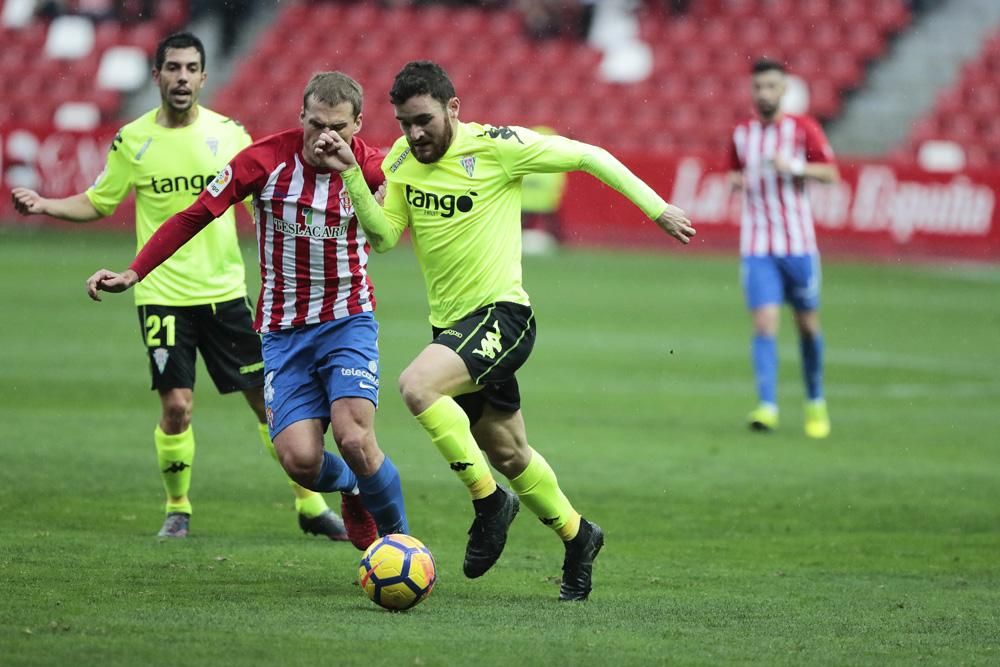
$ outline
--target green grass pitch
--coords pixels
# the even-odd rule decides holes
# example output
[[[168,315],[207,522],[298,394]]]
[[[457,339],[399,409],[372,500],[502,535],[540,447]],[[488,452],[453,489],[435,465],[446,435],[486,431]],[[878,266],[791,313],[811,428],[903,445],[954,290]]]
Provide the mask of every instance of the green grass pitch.
[[[532,359],[520,375],[530,441],[549,459],[574,505],[605,528],[608,543],[595,568],[595,590],[588,604],[556,603],[562,548],[550,531],[522,511],[499,565],[480,581],[462,578],[461,560],[471,513],[466,493],[400,402],[394,378],[429,338],[424,293],[413,254],[406,248],[371,259],[379,303],[383,384],[377,435],[402,472],[412,531],[435,554],[440,579],[430,599],[406,615],[383,612],[365,599],[356,584],[357,550],[300,534],[281,473],[260,446],[251,413],[238,396],[219,397],[201,367],[194,415],[198,447],[194,472],[192,536],[185,541],[157,542],[163,499],[150,437],[160,408],[150,391],[131,295],[109,295],[98,305],[85,298],[83,280],[98,267],[122,268],[135,253],[132,237],[84,230],[14,231],[0,230],[0,415],[0,665],[687,665],[998,664],[1000,651],[1000,271],[996,268],[825,263],[823,317],[827,343],[827,387],[834,432],[826,442],[809,441],[801,434],[802,396],[797,347],[787,313],[780,340],[782,428],[771,436],[749,433],[742,422],[753,402],[747,332],[734,257],[573,251],[525,261],[525,281],[539,316],[539,336]],[[255,275],[253,248],[247,245],[249,273]]]

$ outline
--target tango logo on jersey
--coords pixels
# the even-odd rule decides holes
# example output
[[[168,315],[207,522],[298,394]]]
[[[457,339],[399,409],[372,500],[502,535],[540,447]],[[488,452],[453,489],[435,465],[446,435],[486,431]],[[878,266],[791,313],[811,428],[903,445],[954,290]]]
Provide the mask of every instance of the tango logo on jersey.
[[[479,194],[472,191],[457,197],[451,194],[443,195],[423,191],[406,184],[406,200],[414,208],[423,209],[425,213],[432,215],[439,215],[444,218],[452,218],[456,212],[467,213],[473,208],[474,202],[473,197]]]
[[[211,191],[211,182],[216,176],[212,174],[204,175],[196,174],[191,176],[182,176],[157,178],[154,176],[150,176],[150,186],[155,193],[159,194],[163,193],[167,194],[175,192],[187,191],[195,195],[199,194],[205,189],[207,183]]]
[[[501,336],[499,324],[498,320],[494,320],[493,331],[487,331],[484,336],[480,344],[480,349],[473,350],[473,354],[476,354],[482,357],[494,360],[497,354],[502,351]]]
[[[207,187],[208,192],[214,197],[218,197],[232,179],[233,173],[231,165],[227,165],[215,178]]]

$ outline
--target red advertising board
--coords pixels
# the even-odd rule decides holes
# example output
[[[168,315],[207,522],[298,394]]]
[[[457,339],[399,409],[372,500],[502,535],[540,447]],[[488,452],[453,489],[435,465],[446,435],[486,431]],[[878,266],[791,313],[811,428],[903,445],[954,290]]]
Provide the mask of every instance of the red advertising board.
[[[1000,213],[996,207],[1000,188],[1000,168],[941,175],[886,162],[841,160],[841,181],[833,185],[811,184],[811,197],[822,253],[878,258],[939,258],[1000,261]],[[31,187],[50,197],[62,197],[86,190],[103,168],[106,150],[116,130],[109,128],[90,133],[60,132],[44,128],[0,129],[0,219],[7,224],[18,219],[10,203],[9,189],[18,185]],[[737,252],[740,209],[739,195],[731,192],[720,161],[709,156],[669,156],[644,154],[623,156],[623,161],[663,196],[689,213],[699,232],[693,247]],[[570,177],[562,212],[567,241],[574,244],[625,247],[671,248],[674,244],[626,200],[587,174],[577,173]],[[106,224],[128,224],[132,206],[125,205]]]
[[[939,174],[883,162],[849,160],[840,162],[841,181],[832,185],[810,184],[810,194],[821,252],[883,258],[947,258],[1000,261],[1000,213],[996,204],[1000,187],[1000,169],[950,174]],[[702,156],[669,157],[642,155],[626,157],[626,164],[669,201],[686,211],[698,230],[697,246],[737,251],[741,196],[732,192],[719,161]],[[567,232],[573,242],[590,245],[670,246],[674,243],[623,198],[585,174],[575,174],[570,178],[563,210]]]

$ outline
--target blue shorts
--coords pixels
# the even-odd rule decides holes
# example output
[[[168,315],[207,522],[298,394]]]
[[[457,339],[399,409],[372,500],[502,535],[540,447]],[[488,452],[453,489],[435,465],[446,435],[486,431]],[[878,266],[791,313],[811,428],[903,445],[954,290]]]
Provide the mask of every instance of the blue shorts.
[[[770,256],[746,256],[742,258],[741,269],[741,279],[748,308],[754,310],[767,305],[779,305],[787,301],[796,311],[811,311],[819,309],[821,277],[819,255],[778,257]]]
[[[262,342],[264,365],[264,397],[269,430],[272,439],[285,428],[296,421],[315,418],[323,421],[325,428],[329,423],[332,403],[337,399],[349,397],[366,398],[377,406],[379,381],[378,350],[378,325],[372,313],[362,313],[342,319],[264,334]]]

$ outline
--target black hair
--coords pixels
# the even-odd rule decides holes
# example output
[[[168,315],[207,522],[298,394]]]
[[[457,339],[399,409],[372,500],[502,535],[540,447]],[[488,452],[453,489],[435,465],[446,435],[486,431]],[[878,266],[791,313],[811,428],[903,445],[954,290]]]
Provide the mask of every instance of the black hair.
[[[429,95],[443,105],[447,105],[448,101],[456,96],[453,84],[444,69],[434,62],[424,60],[408,62],[397,74],[389,93],[392,104],[397,105],[403,104],[412,97],[420,95]]]
[[[201,70],[205,72],[206,60],[205,49],[199,38],[190,32],[177,32],[165,38],[158,44],[155,56],[155,66],[156,70],[160,70],[163,66],[166,58],[166,53],[167,49],[180,49],[193,47],[198,51],[201,61]]]
[[[777,71],[783,74],[787,72],[786,68],[781,62],[764,57],[762,57],[755,61],[752,66],[751,72],[754,75],[770,71]]]

